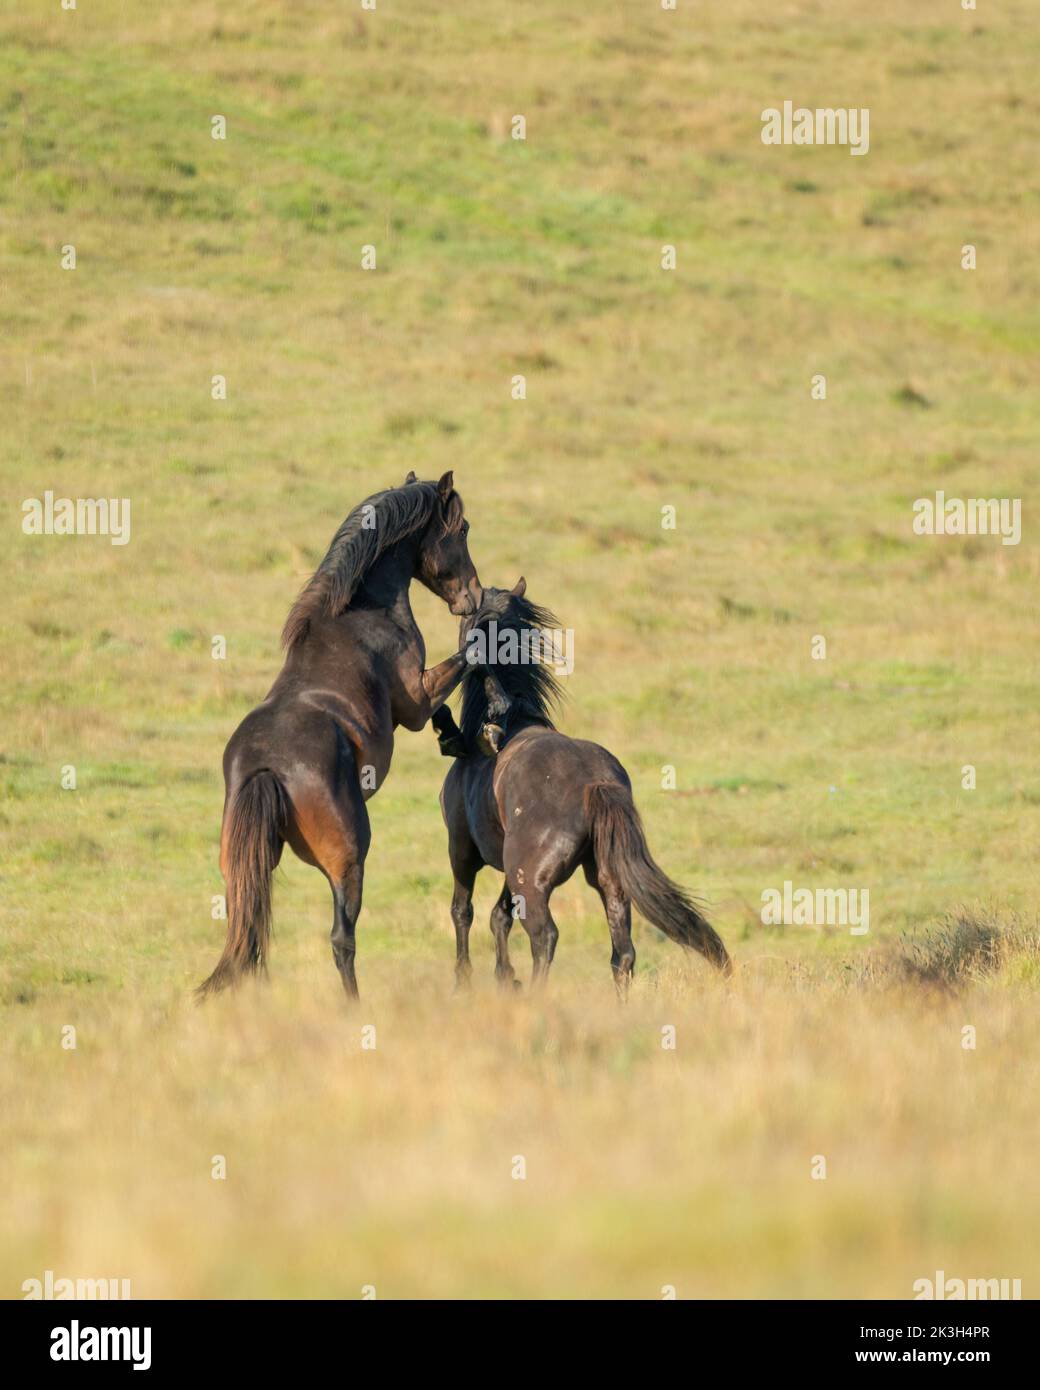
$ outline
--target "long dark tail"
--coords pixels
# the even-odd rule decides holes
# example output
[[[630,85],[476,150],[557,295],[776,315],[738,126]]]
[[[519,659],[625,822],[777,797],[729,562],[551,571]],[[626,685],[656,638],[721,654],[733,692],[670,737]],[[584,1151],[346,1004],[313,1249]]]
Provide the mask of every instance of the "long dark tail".
[[[228,931],[223,953],[212,975],[195,991],[200,998],[236,983],[245,974],[265,970],[271,923],[271,877],[280,859],[288,818],[288,805],[284,787],[273,772],[265,768],[251,775],[239,786],[229,808],[225,860],[227,892]]]
[[[640,817],[628,788],[613,782],[594,782],[586,787],[584,797],[597,865],[616,879],[625,894],[651,923],[679,944],[698,951],[726,975],[732,974],[732,963],[723,942],[687,892],[667,877],[650,855]]]

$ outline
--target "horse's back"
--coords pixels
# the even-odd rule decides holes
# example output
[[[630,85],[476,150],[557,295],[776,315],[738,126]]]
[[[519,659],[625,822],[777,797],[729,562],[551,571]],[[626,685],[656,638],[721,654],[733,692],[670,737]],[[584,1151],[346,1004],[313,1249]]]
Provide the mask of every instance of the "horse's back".
[[[539,728],[524,731],[499,754],[495,780],[495,799],[507,833],[526,816],[529,823],[551,825],[576,843],[584,840],[589,832],[584,792],[591,783],[611,782],[630,790],[630,779],[622,764],[609,750],[591,741],[569,737],[553,729]]]

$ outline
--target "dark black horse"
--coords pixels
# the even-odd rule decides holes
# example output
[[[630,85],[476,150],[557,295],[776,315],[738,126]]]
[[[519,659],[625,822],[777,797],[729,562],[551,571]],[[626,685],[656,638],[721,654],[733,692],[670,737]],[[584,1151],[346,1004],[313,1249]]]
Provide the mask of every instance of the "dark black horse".
[[[300,858],[325,873],[334,898],[333,953],[346,993],[356,998],[355,937],[370,830],[366,801],[382,784],[390,767],[395,727],[420,730],[462,678],[466,662],[461,651],[432,669],[425,669],[425,646],[409,605],[408,589],[415,578],[444,600],[456,615],[476,614],[483,593],[469,553],[463,506],[449,471],[437,483],[417,481],[411,473],[403,486],[376,493],[352,511],[336,534],[325,557],[291,609],[282,635],[287,660],[268,696],[239,726],[224,751],[225,801],[221,840],[221,868],[227,884],[228,928],[223,955],[199,993],[218,990],[265,965],[271,918],[271,878],[286,840]]]
[[[457,944],[456,975],[461,984],[470,974],[468,939],[473,916],[472,893],[477,872],[487,864],[505,872],[505,881],[490,921],[496,944],[496,975],[501,983],[516,983],[508,952],[508,937],[515,912],[529,935],[533,960],[532,984],[545,978],[559,936],[549,908],[551,893],[580,867],[603,901],[612,943],[611,965],[619,994],[625,996],[636,958],[631,935],[631,904],[672,940],[700,952],[726,975],[733,969],[725,946],[690,895],[666,876],[650,855],[625,768],[609,751],[593,743],[568,737],[555,729],[551,715],[560,685],[545,661],[471,663],[463,680],[462,727],[457,729],[446,706],[433,719],[444,750],[458,754],[442,785],[441,805],[448,832],[454,890],[451,909]],[[519,636],[559,628],[552,614],[525,599],[522,578],[513,591],[485,589],[481,613],[460,626],[464,645],[493,613],[499,635],[511,629]],[[528,654],[539,645],[527,642]]]

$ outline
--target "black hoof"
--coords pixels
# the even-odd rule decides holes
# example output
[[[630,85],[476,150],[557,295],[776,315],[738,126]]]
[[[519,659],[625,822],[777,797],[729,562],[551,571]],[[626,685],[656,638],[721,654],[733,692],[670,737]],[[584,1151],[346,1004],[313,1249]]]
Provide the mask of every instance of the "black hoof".
[[[490,757],[496,756],[499,751],[504,734],[502,727],[492,723],[487,723],[482,726],[478,739],[478,745],[481,752]]]

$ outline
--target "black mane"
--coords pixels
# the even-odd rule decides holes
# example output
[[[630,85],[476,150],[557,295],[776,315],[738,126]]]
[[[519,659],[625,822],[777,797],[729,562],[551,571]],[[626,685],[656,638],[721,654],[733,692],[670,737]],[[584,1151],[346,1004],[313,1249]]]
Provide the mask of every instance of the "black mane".
[[[462,684],[461,730],[468,746],[472,747],[488,717],[488,696],[485,686],[485,676],[492,674],[508,698],[511,705],[504,721],[506,731],[519,720],[540,723],[550,728],[556,728],[551,714],[562,698],[562,688],[550,665],[540,660],[534,662],[494,663],[487,666],[472,664],[467,667]],[[484,589],[484,604],[501,594],[504,601],[502,613],[495,618],[499,634],[509,630],[519,633],[534,630],[559,629],[560,625],[554,614],[548,609],[505,591]],[[489,623],[482,623],[481,628],[487,629]]]
[[[367,571],[390,546],[425,527],[441,502],[436,482],[416,481],[373,494],[355,507],[340,526],[314,575],[303,588],[288,615],[282,633],[282,645],[289,651],[305,638],[312,619],[323,616],[336,616],[348,607]],[[463,505],[457,493],[453,492],[442,510],[446,532],[458,531],[463,521]],[[365,526],[366,507],[374,508],[375,526]]]

